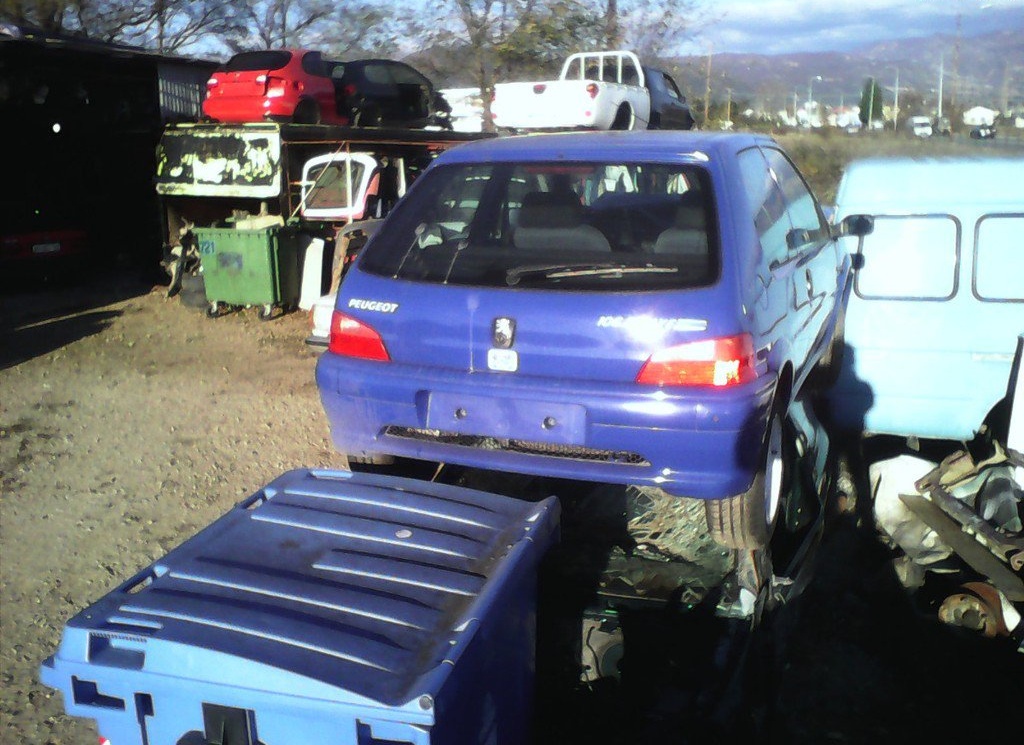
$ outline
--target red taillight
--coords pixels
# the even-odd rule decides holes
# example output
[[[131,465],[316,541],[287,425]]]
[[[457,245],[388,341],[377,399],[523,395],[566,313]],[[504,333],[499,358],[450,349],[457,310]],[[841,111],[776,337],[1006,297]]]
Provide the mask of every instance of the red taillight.
[[[595,83],[589,83],[586,87],[586,91],[592,100],[597,97],[599,90],[599,86]]]
[[[343,88],[344,96],[350,97],[355,95],[357,91],[356,85],[349,83],[351,84],[346,84]]]
[[[693,342],[670,347],[654,353],[645,363],[636,378],[637,383],[661,386],[700,386],[723,387],[747,382],[757,377],[752,337],[748,334],[741,334],[736,336]]]
[[[288,81],[284,78],[269,76],[260,76],[265,78],[266,88],[265,95],[269,97],[277,97],[286,95]]]
[[[546,84],[535,84],[533,87],[533,91],[535,94],[539,94],[543,93],[546,89]]]
[[[390,357],[379,334],[371,327],[339,311],[335,311],[332,317],[328,350],[335,354],[363,359],[381,361],[390,361]]]

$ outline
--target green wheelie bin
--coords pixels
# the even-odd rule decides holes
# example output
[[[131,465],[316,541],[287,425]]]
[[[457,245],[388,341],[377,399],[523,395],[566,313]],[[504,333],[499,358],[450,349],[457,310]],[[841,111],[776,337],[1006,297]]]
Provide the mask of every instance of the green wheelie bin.
[[[266,320],[273,316],[275,306],[284,309],[296,307],[299,296],[299,236],[295,227],[288,225],[254,229],[243,229],[232,227],[193,228],[193,233],[199,254],[207,299],[210,304],[206,314],[212,317],[219,315],[223,306],[260,307],[260,318]]]

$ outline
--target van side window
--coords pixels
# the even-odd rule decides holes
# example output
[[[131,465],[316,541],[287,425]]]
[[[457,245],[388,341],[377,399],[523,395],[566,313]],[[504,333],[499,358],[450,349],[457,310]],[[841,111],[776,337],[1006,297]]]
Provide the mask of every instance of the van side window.
[[[793,228],[807,230],[813,240],[818,240],[827,234],[825,223],[816,205],[816,201],[800,175],[789,160],[781,151],[770,148],[762,148],[769,167],[775,175],[779,187],[783,193]]]
[[[856,274],[854,289],[859,297],[870,299],[945,300],[956,294],[959,257],[960,223],[951,215],[929,215],[925,216],[875,216],[874,232],[862,239],[859,252],[863,257],[863,266]]]
[[[1024,215],[993,215],[982,217],[977,224],[974,269],[973,292],[979,299],[987,301],[1024,302]]]
[[[755,228],[759,237],[766,264],[776,261],[783,262],[788,256],[786,236],[791,226],[782,192],[770,173],[763,155],[759,149],[753,148],[739,153],[738,160]]]

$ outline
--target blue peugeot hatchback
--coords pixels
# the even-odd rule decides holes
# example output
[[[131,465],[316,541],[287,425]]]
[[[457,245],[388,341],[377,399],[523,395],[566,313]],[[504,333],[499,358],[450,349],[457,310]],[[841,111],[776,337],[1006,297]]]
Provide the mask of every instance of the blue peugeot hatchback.
[[[804,179],[775,142],[765,136],[679,132],[595,132],[499,138],[460,146],[441,155],[414,185],[361,253],[340,289],[327,352],[318,361],[317,380],[336,447],[355,458],[390,455],[547,476],[660,487],[670,494],[705,499],[710,532],[723,546],[762,546],[770,533],[785,477],[784,426],[788,407],[815,367],[826,363],[849,278],[849,265]]]

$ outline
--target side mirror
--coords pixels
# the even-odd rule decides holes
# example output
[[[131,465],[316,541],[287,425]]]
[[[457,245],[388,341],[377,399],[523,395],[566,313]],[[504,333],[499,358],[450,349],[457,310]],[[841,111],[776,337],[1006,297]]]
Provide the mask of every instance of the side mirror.
[[[874,217],[864,214],[854,214],[846,217],[839,223],[836,237],[852,236],[861,237],[872,234],[874,226]]]
[[[799,228],[794,228],[787,232],[786,239],[788,249],[793,250],[806,245],[812,241],[810,230]]]

